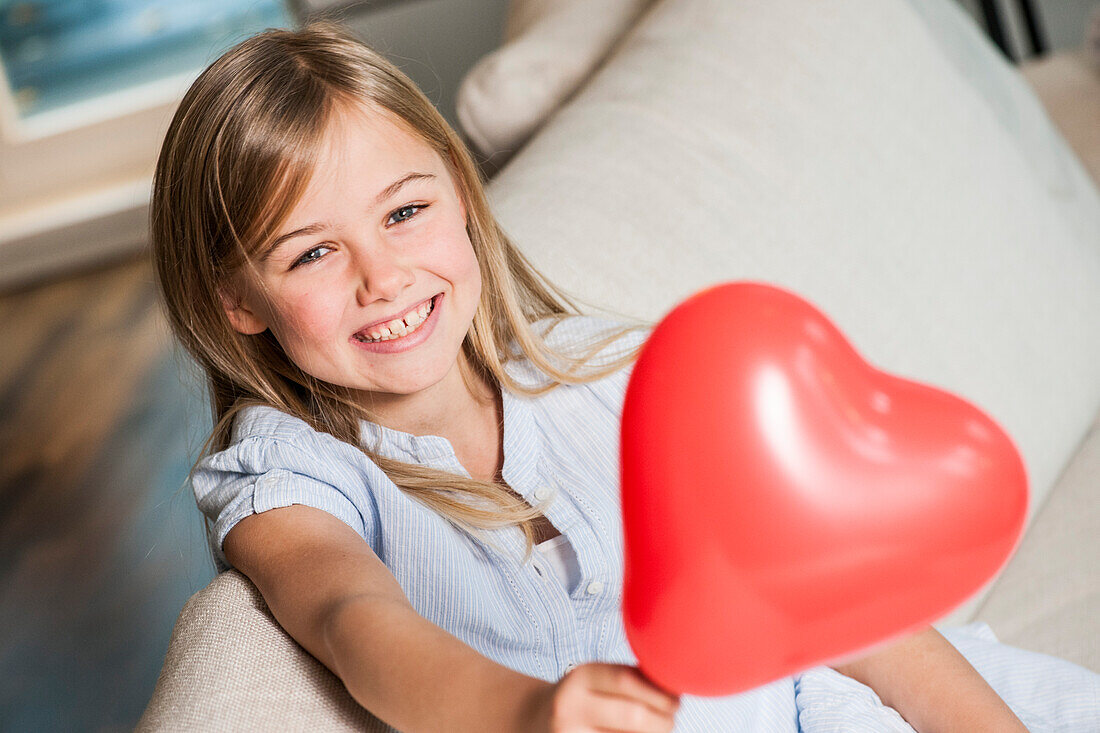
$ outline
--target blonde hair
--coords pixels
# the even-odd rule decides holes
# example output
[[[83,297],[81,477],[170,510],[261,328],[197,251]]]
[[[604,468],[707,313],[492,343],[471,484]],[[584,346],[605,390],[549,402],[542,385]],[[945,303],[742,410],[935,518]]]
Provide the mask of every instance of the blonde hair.
[[[598,353],[621,336],[649,325],[639,322],[606,335],[577,355],[553,350],[529,324],[549,317],[547,333],[563,319],[582,313],[568,294],[542,276],[511,242],[489,210],[480,172],[466,147],[419,88],[394,65],[331,22],[315,21],[296,31],[269,30],[249,38],[226,52],[202,73],[184,96],[169,126],[155,170],[151,204],[152,257],[167,316],[176,338],[205,372],[214,425],[198,459],[229,446],[235,416],[248,405],[269,405],[363,450],[399,488],[473,536],[481,529],[518,525],[526,536],[526,562],[534,545],[533,521],[542,514],[502,485],[387,458],[361,445],[360,420],[373,418],[344,388],[315,379],[292,362],[270,332],[246,336],[232,329],[218,291],[274,239],[309,182],[315,157],[335,108],[351,103],[394,117],[438,153],[459,185],[468,215],[467,230],[486,286],[461,349],[470,367],[481,379],[523,395],[538,396],[564,383],[575,384],[597,380],[634,362],[638,348],[597,368],[581,371]],[[507,361],[527,357],[549,380],[538,387],[518,383],[503,369]],[[468,498],[488,500],[496,510],[471,506]],[[475,374],[462,373],[469,389]],[[520,352],[508,350],[514,341]]]

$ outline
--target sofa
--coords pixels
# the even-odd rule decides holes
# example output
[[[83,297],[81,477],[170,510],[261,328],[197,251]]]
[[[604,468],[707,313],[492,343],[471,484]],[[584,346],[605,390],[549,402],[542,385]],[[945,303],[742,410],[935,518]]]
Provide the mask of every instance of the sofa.
[[[501,224],[538,269],[577,297],[592,314],[657,319],[690,294],[720,281],[767,281],[800,294],[832,319],[866,360],[884,371],[948,390],[980,407],[1006,430],[1024,458],[1031,492],[1025,534],[1006,566],[979,591],[934,623],[941,628],[983,620],[1004,643],[1100,668],[1100,192],[1030,88],[954,0],[738,0],[603,0],[599,5],[579,0],[513,0],[502,45],[470,70],[457,97],[461,131],[486,166],[487,190]],[[282,631],[249,579],[230,569],[191,597],[179,615],[156,688],[137,730],[391,730],[350,698],[340,681]]]

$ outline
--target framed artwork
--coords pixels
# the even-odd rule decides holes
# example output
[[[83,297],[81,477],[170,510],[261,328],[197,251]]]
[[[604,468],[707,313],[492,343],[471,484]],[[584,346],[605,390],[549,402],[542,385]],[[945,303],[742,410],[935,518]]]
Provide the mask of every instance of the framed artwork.
[[[0,287],[57,264],[97,260],[113,252],[135,249],[146,234],[144,219],[156,155],[176,104],[196,76],[225,49],[265,28],[297,26],[296,5],[279,0],[0,0]]]
[[[20,0],[0,3],[0,62],[3,72],[0,106],[5,139],[17,141],[46,136],[122,114],[169,99],[185,78],[188,82],[226,48],[242,38],[267,27],[286,27],[293,21],[282,0],[189,0],[183,3],[166,0]]]

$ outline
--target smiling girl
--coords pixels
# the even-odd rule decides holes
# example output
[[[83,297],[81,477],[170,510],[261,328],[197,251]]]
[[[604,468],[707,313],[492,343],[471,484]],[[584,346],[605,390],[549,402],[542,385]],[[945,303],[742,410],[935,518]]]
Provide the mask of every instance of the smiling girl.
[[[299,31],[269,31],[242,42],[213,63],[190,88],[171,121],[157,165],[152,203],[152,242],[159,283],[173,332],[206,373],[215,426],[191,477],[218,571],[236,568],[254,582],[281,627],[340,678],[357,702],[400,731],[535,731],[806,730],[814,712],[797,701],[821,692],[831,702],[856,689],[879,695],[861,709],[871,728],[885,720],[909,728],[886,701],[919,730],[1024,730],[1018,718],[962,655],[933,628],[863,660],[719,699],[678,698],[641,676],[621,626],[622,530],[618,502],[618,435],[623,396],[631,366],[651,326],[582,315],[570,298],[535,271],[493,218],[470,154],[424,95],[388,61],[330,24],[314,24]],[[846,730],[858,729],[857,713],[828,709]]]
[[[460,188],[437,153],[391,115],[371,114],[360,104],[333,108],[308,187],[281,227],[287,231],[255,252],[256,268],[242,272],[221,295],[232,327],[243,335],[257,335],[269,330],[290,361],[310,377],[348,389],[348,396],[368,408],[375,421],[416,435],[432,429],[452,442],[463,466],[477,466],[472,476],[492,482],[498,460],[496,433],[497,411],[486,378],[477,379],[474,391],[467,388],[461,372],[469,366],[461,348],[481,299],[483,278],[467,229],[467,212]]]

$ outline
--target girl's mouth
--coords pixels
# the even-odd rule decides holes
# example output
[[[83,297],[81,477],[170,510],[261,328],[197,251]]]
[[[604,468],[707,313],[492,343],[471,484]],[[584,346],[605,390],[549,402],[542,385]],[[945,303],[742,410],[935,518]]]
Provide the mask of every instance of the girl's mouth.
[[[397,339],[414,332],[423,324],[434,308],[435,296],[417,308],[410,310],[400,319],[394,319],[388,322],[372,327],[369,331],[365,329],[355,334],[355,338],[363,342],[368,343]]]
[[[411,310],[402,317],[358,332],[353,335],[353,341],[373,351],[390,352],[403,350],[416,345],[425,339],[433,328],[437,318],[436,313],[443,294],[437,294],[419,307]]]

